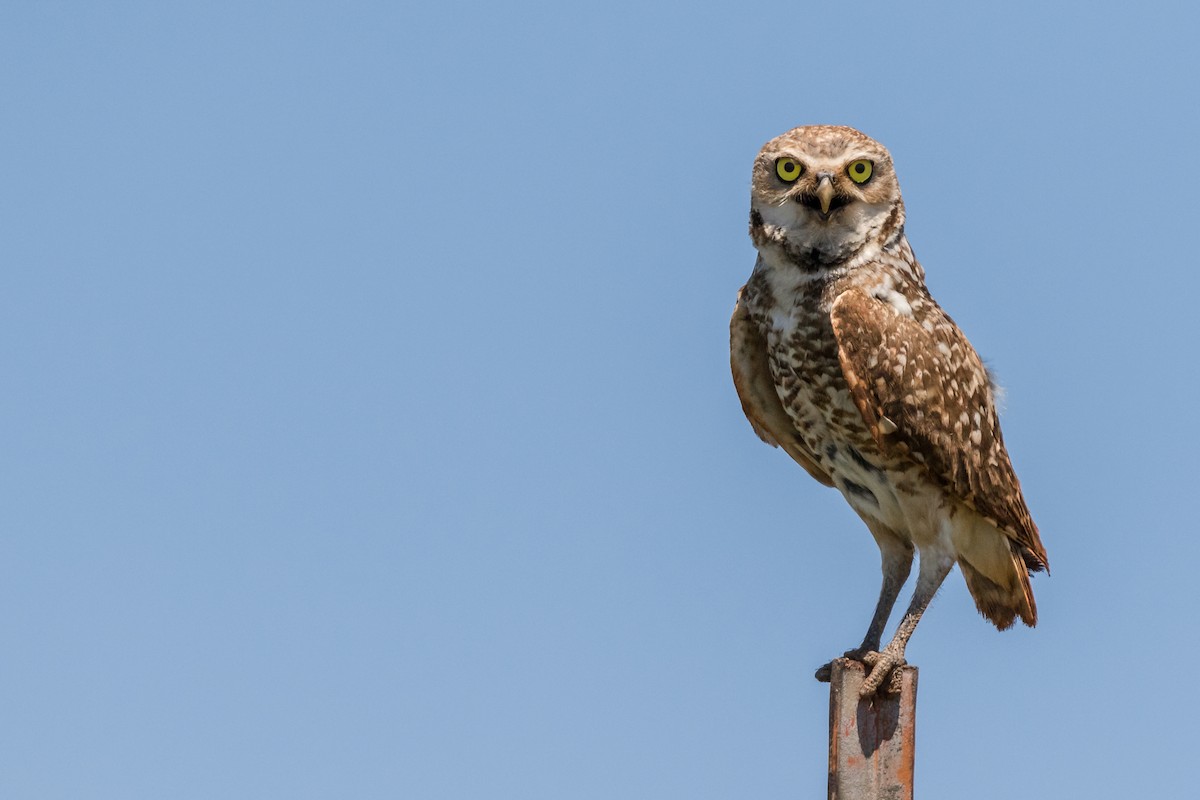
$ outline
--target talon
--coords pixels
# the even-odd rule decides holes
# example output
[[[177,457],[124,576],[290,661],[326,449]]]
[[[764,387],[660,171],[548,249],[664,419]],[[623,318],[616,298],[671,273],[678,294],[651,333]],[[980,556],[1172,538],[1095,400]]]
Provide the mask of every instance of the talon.
[[[860,647],[850,650],[844,652],[843,657],[862,663],[866,663],[865,659],[867,655],[874,652],[870,648],[860,646]]]
[[[860,691],[860,697],[866,697],[879,691],[887,681],[885,693],[899,693],[901,685],[901,676],[898,668],[903,666],[907,663],[903,656],[886,650],[882,652],[869,652],[864,654],[862,660],[870,668],[870,672],[864,681]]]
[[[831,682],[833,661],[831,661],[818,668],[815,673],[814,677],[820,682],[827,683]],[[868,648],[860,647],[851,650],[845,651],[842,657],[865,664],[864,659],[865,655],[871,652]]]

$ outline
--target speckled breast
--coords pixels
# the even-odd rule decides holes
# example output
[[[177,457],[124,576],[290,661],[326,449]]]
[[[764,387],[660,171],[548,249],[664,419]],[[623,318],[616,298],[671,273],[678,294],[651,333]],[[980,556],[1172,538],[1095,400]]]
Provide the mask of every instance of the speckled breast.
[[[834,298],[847,287],[816,280],[791,282],[767,269],[753,277],[747,288],[748,307],[767,344],[769,365],[782,404],[815,459],[832,477],[836,486],[861,516],[897,526],[901,522],[892,481],[912,465],[896,462],[880,453],[849,393],[838,357],[838,349],[829,310]]]
[[[851,397],[838,359],[837,346],[829,314],[832,299],[829,284],[813,281],[798,287],[787,296],[778,296],[765,273],[752,280],[751,314],[767,342],[769,363],[781,402],[809,447],[825,463],[830,444],[846,443],[873,453],[876,448]]]

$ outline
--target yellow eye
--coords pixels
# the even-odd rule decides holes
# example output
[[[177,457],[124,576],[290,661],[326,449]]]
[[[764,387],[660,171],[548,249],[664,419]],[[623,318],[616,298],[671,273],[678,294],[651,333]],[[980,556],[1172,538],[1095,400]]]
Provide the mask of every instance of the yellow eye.
[[[791,183],[798,179],[802,173],[803,169],[802,165],[794,159],[789,157],[783,157],[776,160],[775,164],[777,175],[785,182]]]
[[[861,159],[851,162],[847,167],[847,175],[857,184],[862,184],[869,180],[873,171],[873,163],[869,160]]]

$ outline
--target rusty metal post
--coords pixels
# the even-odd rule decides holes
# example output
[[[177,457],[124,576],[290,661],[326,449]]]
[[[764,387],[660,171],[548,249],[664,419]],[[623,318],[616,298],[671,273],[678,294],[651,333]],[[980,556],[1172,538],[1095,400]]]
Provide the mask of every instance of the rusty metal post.
[[[900,694],[881,694],[860,700],[859,691],[865,676],[863,665],[848,658],[833,661],[830,695],[830,732],[828,796],[830,800],[913,800],[913,789],[917,668],[910,666],[900,668]]]

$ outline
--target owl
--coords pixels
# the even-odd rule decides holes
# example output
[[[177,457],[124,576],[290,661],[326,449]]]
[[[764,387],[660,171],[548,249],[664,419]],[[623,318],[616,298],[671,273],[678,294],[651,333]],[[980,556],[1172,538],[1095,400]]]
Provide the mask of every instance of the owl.
[[[861,645],[844,654],[867,665],[862,695],[894,689],[907,644],[932,597],[957,563],[979,612],[1003,631],[1017,620],[1035,626],[1037,615],[1030,574],[1047,568],[1047,555],[1003,443],[990,374],[962,332],[931,296],[904,232],[905,210],[891,156],[882,145],[855,129],[839,126],[805,126],[789,131],[764,145],[753,165],[749,234],[758,253],[752,275],[739,292],[731,323],[731,367],[743,410],[760,439],[783,450],[821,484],[839,491],[873,536],[881,552],[883,580],[878,601]],[[916,551],[919,563],[913,596],[890,641],[881,648],[882,636],[901,589],[909,577]],[[819,680],[829,680],[832,661],[816,671]]]

